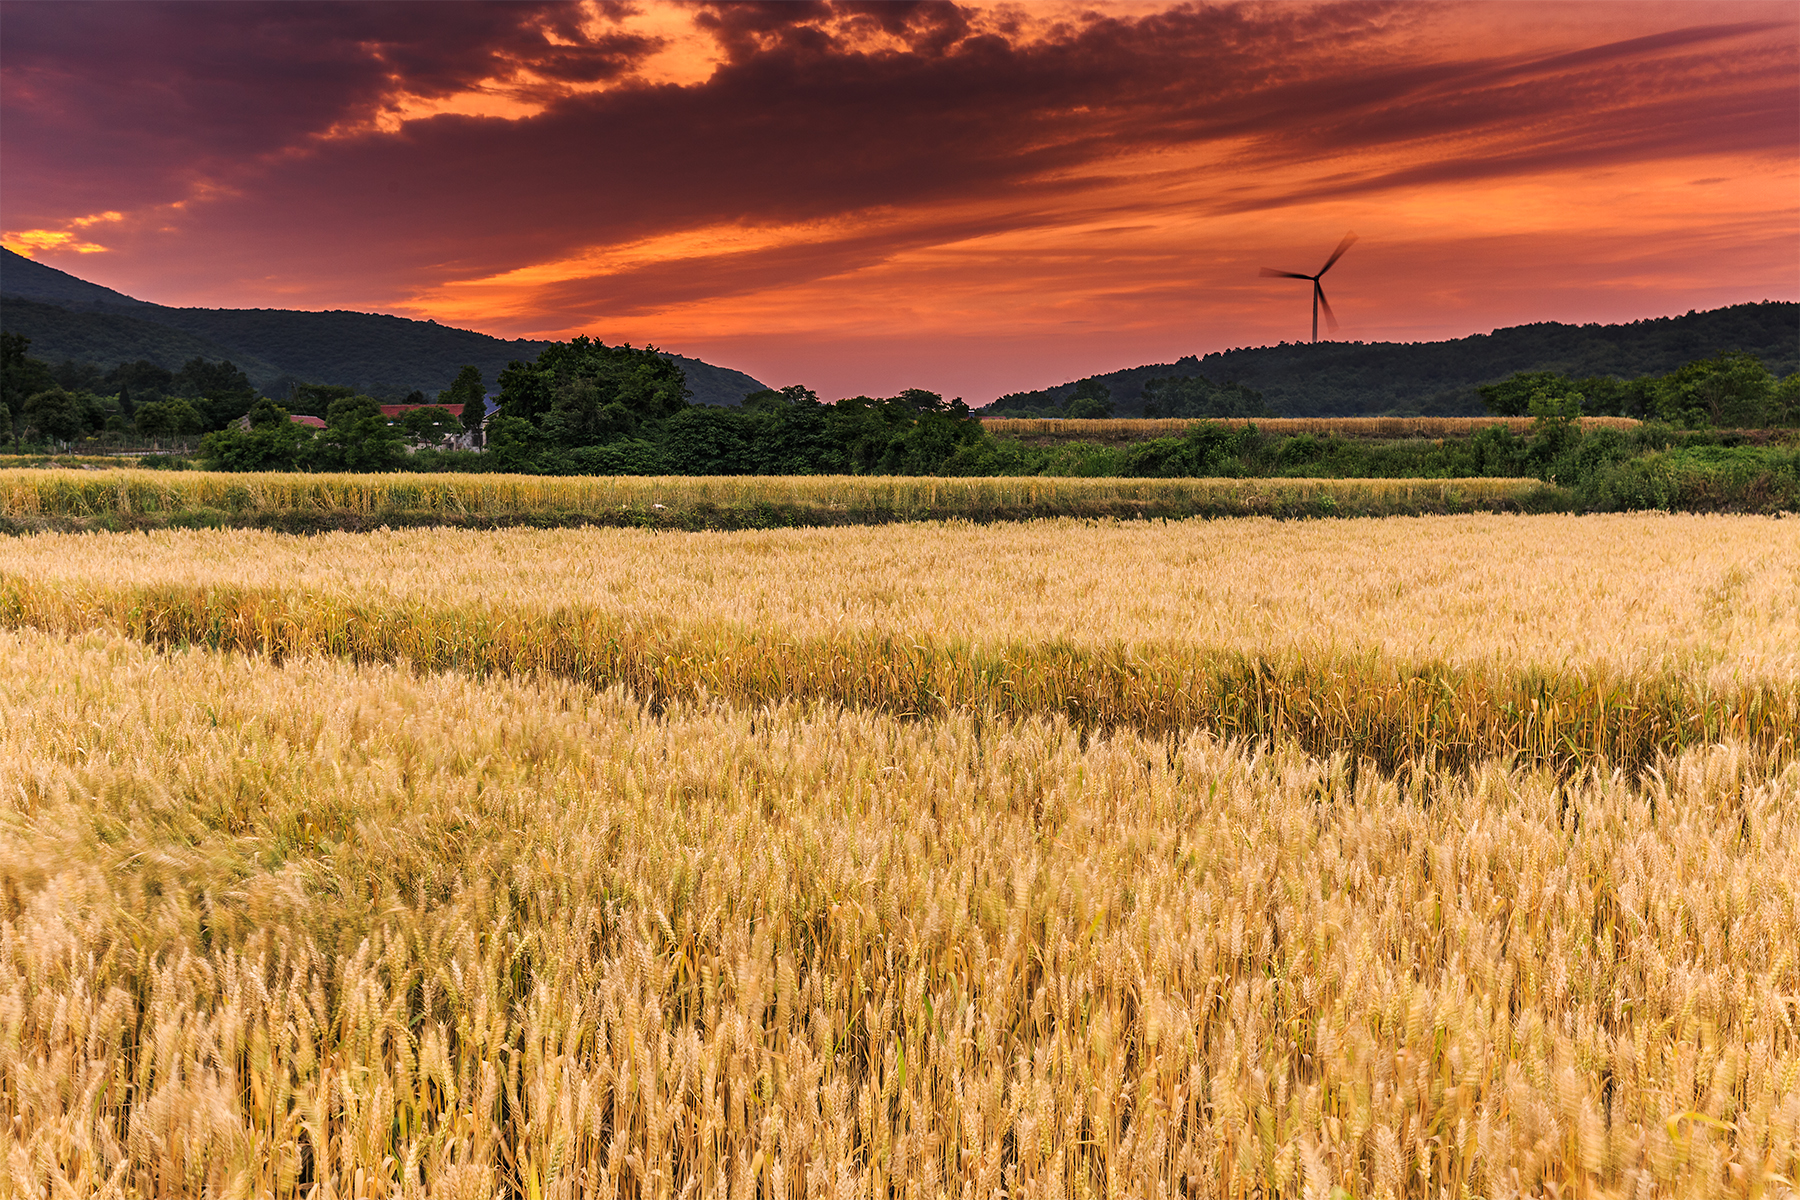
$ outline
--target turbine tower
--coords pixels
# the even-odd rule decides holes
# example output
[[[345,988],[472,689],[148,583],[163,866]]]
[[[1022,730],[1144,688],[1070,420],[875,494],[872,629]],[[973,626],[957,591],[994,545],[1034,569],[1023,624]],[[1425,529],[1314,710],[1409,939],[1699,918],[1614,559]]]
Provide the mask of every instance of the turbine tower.
[[[1319,309],[1323,308],[1330,331],[1334,333],[1338,330],[1338,323],[1324,295],[1320,281],[1323,276],[1359,237],[1354,231],[1347,233],[1331,256],[1317,274],[1310,275],[1267,268],[1262,268],[1259,273],[1261,277],[1276,277],[1309,280],[1313,285],[1313,303],[1312,342],[1318,341]]]

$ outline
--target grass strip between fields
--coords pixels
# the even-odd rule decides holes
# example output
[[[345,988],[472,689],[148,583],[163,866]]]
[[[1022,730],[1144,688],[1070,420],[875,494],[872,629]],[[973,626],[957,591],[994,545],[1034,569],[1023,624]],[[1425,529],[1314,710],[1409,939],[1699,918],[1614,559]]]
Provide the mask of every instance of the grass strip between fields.
[[[1603,764],[1634,769],[1686,747],[1737,739],[1778,760],[1792,756],[1800,723],[1800,688],[1749,680],[1719,687],[1698,676],[1669,671],[1621,677],[1604,673],[1478,670],[1441,663],[1399,663],[1375,655],[1257,654],[1189,646],[1091,646],[1054,642],[979,647],[885,633],[803,638],[729,626],[685,628],[665,618],[630,624],[594,609],[433,608],[296,591],[236,587],[128,586],[79,589],[0,576],[0,624],[69,635],[102,629],[161,647],[197,646],[270,656],[321,655],[475,673],[549,674],[599,687],[622,685],[655,710],[675,701],[718,701],[750,707],[790,700],[836,704],[915,718],[962,712],[1005,719],[1060,716],[1083,730],[1169,735],[1196,728],[1256,742],[1290,739],[1313,754],[1343,752],[1388,770],[1421,761],[1457,768],[1506,754],[1569,768]]]

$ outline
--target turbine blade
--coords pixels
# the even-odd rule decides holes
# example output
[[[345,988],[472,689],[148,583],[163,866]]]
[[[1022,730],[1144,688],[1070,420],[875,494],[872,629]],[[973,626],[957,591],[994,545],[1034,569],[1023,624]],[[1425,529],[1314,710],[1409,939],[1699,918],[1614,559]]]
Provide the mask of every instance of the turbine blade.
[[[1334,334],[1338,331],[1339,325],[1324,294],[1321,286],[1315,280],[1316,298],[1323,311],[1328,328]]]
[[[1313,279],[1313,276],[1271,269],[1266,267],[1259,270],[1260,277],[1275,277],[1305,279]]]
[[[1354,242],[1358,240],[1358,235],[1352,231],[1347,233],[1331,256],[1318,273],[1322,276],[1346,252]]]

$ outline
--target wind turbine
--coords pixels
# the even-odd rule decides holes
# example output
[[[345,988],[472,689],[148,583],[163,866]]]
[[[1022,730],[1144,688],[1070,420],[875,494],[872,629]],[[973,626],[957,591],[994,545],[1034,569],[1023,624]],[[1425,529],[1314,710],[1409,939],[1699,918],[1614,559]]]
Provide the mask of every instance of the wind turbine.
[[[1347,233],[1331,256],[1317,274],[1312,275],[1262,268],[1259,273],[1261,277],[1277,277],[1310,280],[1313,285],[1313,306],[1312,341],[1316,343],[1318,336],[1319,313],[1322,306],[1330,331],[1334,333],[1338,330],[1338,323],[1324,295],[1320,281],[1323,276],[1359,237],[1354,231]]]

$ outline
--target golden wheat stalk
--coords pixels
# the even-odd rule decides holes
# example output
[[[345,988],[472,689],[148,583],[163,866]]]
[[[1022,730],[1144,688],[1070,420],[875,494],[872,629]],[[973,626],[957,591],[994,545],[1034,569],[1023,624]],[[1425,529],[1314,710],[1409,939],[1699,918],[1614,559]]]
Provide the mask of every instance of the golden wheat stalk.
[[[0,1169],[13,1196],[1160,1195],[1779,1195],[1800,1169],[1800,807],[1800,772],[1730,744],[1659,759],[1641,782],[1601,771],[1567,778],[1499,763],[1388,778],[1346,760],[1190,737],[1080,736],[1062,720],[909,722],[825,706],[676,705],[655,717],[619,691],[343,662],[158,651],[115,636],[0,633]]]

